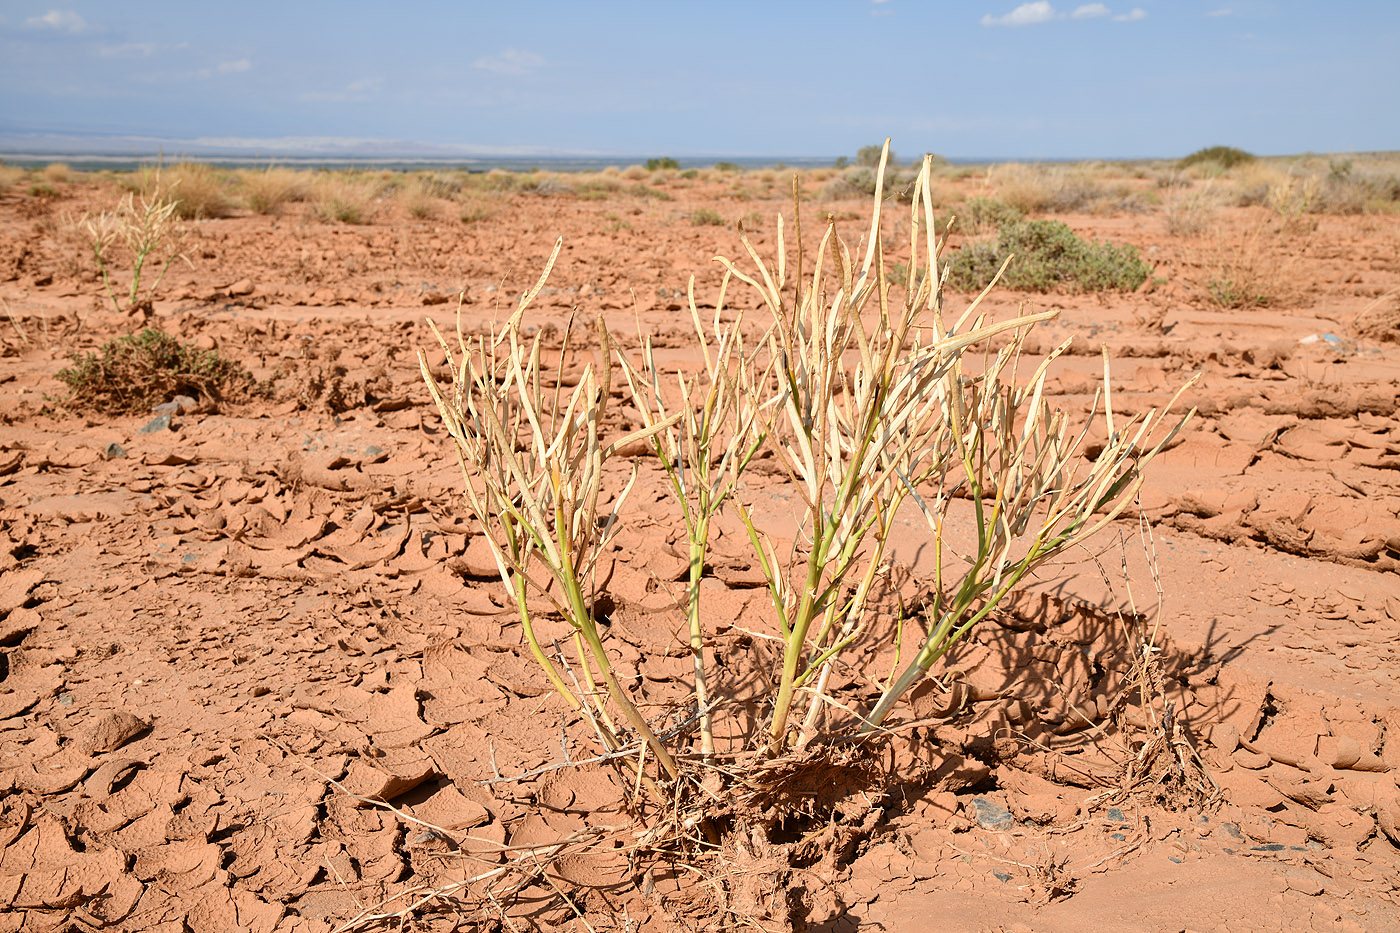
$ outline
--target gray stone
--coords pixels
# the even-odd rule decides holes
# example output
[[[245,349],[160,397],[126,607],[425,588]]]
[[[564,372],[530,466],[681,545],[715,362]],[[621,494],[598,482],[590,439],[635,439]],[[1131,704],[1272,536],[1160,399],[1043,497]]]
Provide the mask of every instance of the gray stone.
[[[158,415],[140,429],[138,433],[143,434],[153,434],[163,431],[170,430],[172,422],[172,416],[168,413]]]
[[[1009,830],[1014,824],[1014,819],[1008,809],[990,798],[983,796],[977,796],[972,799],[973,815],[976,822],[984,829],[1003,831]]]

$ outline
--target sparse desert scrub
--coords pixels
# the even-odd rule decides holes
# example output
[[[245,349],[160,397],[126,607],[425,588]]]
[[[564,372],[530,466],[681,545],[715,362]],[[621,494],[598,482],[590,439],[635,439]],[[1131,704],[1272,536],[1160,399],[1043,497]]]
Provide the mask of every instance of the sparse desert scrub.
[[[911,690],[1032,573],[1101,530],[1132,502],[1148,464],[1184,422],[1155,409],[1127,419],[1115,411],[1105,354],[1104,443],[1087,456],[1075,416],[1052,407],[1044,382],[1062,343],[1022,383],[1014,376],[1028,329],[1055,316],[1053,311],[992,322],[980,309],[985,291],[958,314],[945,313],[941,251],[929,189],[931,162],[924,161],[911,207],[903,303],[891,303],[881,233],[884,163],[879,166],[862,260],[828,225],[814,247],[777,229],[777,256],[766,261],[741,233],[744,261],[718,260],[725,270],[712,311],[701,314],[692,279],[688,303],[702,369],[687,376],[663,366],[642,334],[640,356],[622,351],[598,318],[592,356],[568,387],[544,360],[541,334],[525,337],[524,315],[546,282],[561,245],[509,318],[489,331],[438,337],[441,365],[420,351],[420,368],[460,461],[465,504],[494,556],[503,591],[516,606],[529,648],[563,704],[586,718],[608,755],[637,756],[629,778],[661,802],[651,838],[719,841],[720,828],[770,844],[789,811],[779,807],[745,809],[754,794],[809,769],[814,779],[828,764],[815,742],[878,734]],[[626,503],[639,469],[609,469],[611,460],[640,441],[653,447],[689,547],[687,587],[675,610],[689,634],[699,747],[647,719],[645,701],[617,679],[593,574],[603,547],[630,518]],[[711,697],[703,572],[713,517],[733,509],[770,596],[769,625],[781,651],[772,671],[757,672],[763,721],[755,732],[712,728],[717,717],[737,714]],[[872,624],[872,596],[890,572],[886,556],[903,506],[926,518],[938,568],[925,626],[891,676],[866,670],[837,697],[837,672],[902,635]],[[742,478],[759,455],[772,459],[794,497],[799,540],[782,543],[772,530],[773,517]],[[615,367],[621,367],[634,410],[631,433],[609,421]],[[964,560],[944,547],[943,529],[953,521],[971,523],[977,544]],[[730,288],[754,290],[764,310],[739,315],[730,306]],[[980,366],[963,368],[967,352],[977,353]],[[712,756],[723,756],[723,770],[706,768]],[[803,812],[822,825],[832,814]]]
[[[176,205],[176,214],[182,219],[218,218],[228,216],[233,206],[225,173],[205,163],[185,162],[162,169],[157,173],[158,185]]]
[[[254,378],[239,365],[214,351],[200,349],[153,327],[139,332],[110,340],[96,351],[73,355],[70,366],[60,370],[55,377],[70,388],[64,403],[68,408],[112,414],[140,412],[182,393],[211,404],[232,394],[245,393],[256,387]]]
[[[73,180],[74,172],[68,164],[59,162],[47,164],[40,174],[45,181],[51,184],[67,184]]]
[[[465,224],[474,224],[488,219],[495,214],[495,204],[489,198],[476,195],[464,194],[458,198],[457,219]]]
[[[1008,224],[1020,222],[1025,219],[1024,212],[1004,202],[994,198],[979,196],[970,198],[954,211],[956,218],[955,232],[972,235],[995,231]]]
[[[1184,157],[1177,162],[1177,169],[1197,168],[1217,172],[1230,170],[1238,166],[1256,161],[1256,157],[1251,153],[1234,147],[1217,145],[1200,149]]]
[[[409,216],[415,219],[430,219],[437,216],[441,211],[444,195],[440,193],[447,188],[421,175],[415,175],[406,179],[403,187],[397,194]]]
[[[712,209],[702,208],[693,212],[689,218],[692,224],[698,226],[705,226],[709,225],[718,226],[723,226],[725,222],[724,218],[717,212]]]
[[[1207,238],[1199,253],[1200,285],[1207,299],[1219,307],[1234,309],[1261,307],[1272,303],[1278,298],[1267,244],[1265,224],[1255,225],[1244,234],[1219,232]]]
[[[313,196],[316,212],[322,219],[338,223],[363,224],[371,223],[377,210],[381,185],[375,181],[347,173],[324,173],[317,177],[313,189]]]
[[[1195,237],[1205,232],[1214,220],[1219,208],[1219,194],[1214,187],[1214,181],[1210,180],[1202,185],[1178,184],[1168,188],[1163,200],[1163,222],[1166,230],[1171,236]]]
[[[0,190],[8,188],[18,183],[22,180],[27,177],[28,173],[25,169],[19,166],[5,164],[0,161]]]
[[[251,210],[259,214],[271,214],[277,212],[283,204],[305,200],[310,188],[310,180],[306,173],[287,168],[270,166],[262,170],[244,170],[237,173],[238,184],[244,201]]]
[[[647,177],[649,173],[648,169],[641,165],[630,165],[621,173],[622,177],[630,181],[641,181]]]
[[[1012,223],[1001,227],[996,242],[973,242],[956,252],[949,261],[948,284],[961,291],[977,291],[988,286],[1011,257],[1017,259],[1002,275],[1000,283],[1011,289],[1042,292],[1062,289],[1081,291],[1132,291],[1144,283],[1152,270],[1139,256],[1136,247],[1126,244],[1086,241],[1076,236],[1069,227],[1060,221],[1041,220]]]
[[[1103,213],[1140,209],[1144,194],[1132,182],[1108,180],[1105,171],[1082,166],[1007,164],[993,166],[988,173],[988,184],[994,196],[1026,214],[1086,212]]]

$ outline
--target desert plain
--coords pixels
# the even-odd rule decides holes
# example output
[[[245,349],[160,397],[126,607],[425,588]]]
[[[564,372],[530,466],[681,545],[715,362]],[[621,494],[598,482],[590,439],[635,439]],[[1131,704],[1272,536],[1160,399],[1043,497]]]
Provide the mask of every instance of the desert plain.
[[[1132,290],[993,290],[984,303],[991,316],[1059,309],[1026,343],[1030,361],[1072,336],[1045,389],[1071,417],[1085,417],[1101,387],[1106,346],[1120,413],[1164,405],[1197,372],[1179,407],[1197,413],[1150,468],[1136,504],[1088,546],[1038,575],[935,670],[941,684],[915,693],[861,769],[832,772],[837,795],[768,839],[648,848],[634,760],[574,764],[601,752],[587,722],[562,704],[527,650],[518,617],[462,504],[459,467],[419,370],[418,349],[442,366],[427,321],[479,330],[505,319],[562,237],[561,256],[526,318],[568,375],[597,356],[590,323],[600,314],[626,353],[647,333],[673,366],[698,368],[686,291],[712,303],[724,255],[745,263],[736,222],[765,257],[776,251],[779,213],[793,249],[792,171],[633,169],[585,175],[436,172],[284,176],[282,197],[257,198],[233,172],[194,173],[177,195],[215,189],[183,211],[181,253],[143,308],[108,299],[82,218],[117,206],[142,177],[52,169],[5,175],[0,212],[0,930],[250,931],[413,930],[1379,930],[1400,928],[1400,411],[1400,215],[1390,202],[1325,200],[1351,169],[1319,159],[1215,171],[1152,165],[946,167],[934,188],[940,221],[981,197],[1066,223],[1081,238],[1133,245],[1152,274]],[[642,449],[621,459],[611,483],[638,471],[622,528],[597,572],[612,663],[660,727],[684,728],[690,660],[679,602],[687,552],[660,470]],[[250,372],[254,388],[112,415],[76,402],[57,374],[77,355],[149,326],[220,355]],[[719,681],[742,703],[777,657],[769,598],[742,530],[722,524],[704,583]],[[870,197],[850,169],[803,169],[800,207],[809,248],[829,219],[852,244],[864,237]],[[886,606],[915,605],[930,589],[926,526],[911,520],[888,561]],[[744,492],[758,514],[792,512],[790,481],[776,469],[755,469]],[[892,662],[876,652],[836,677],[832,693],[860,706]],[[957,221],[944,256],[997,236],[996,221]],[[891,243],[909,235],[908,207],[892,189],[884,217]],[[117,251],[110,262],[120,298],[132,264]],[[765,314],[754,295],[733,289],[731,305]],[[976,292],[948,291],[954,316]]]

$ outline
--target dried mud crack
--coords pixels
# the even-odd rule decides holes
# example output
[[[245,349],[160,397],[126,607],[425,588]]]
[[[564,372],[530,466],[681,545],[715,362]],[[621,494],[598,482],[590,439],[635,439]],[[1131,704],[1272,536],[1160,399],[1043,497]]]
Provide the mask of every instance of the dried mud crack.
[[[527,649],[514,608],[500,600],[495,564],[454,507],[460,478],[415,367],[425,311],[447,329],[456,309],[435,299],[467,285],[464,316],[482,328],[501,312],[494,289],[539,266],[559,233],[569,244],[532,319],[558,354],[572,308],[628,335],[639,317],[662,350],[684,356],[689,324],[680,311],[685,278],[733,234],[686,220],[724,187],[676,188],[676,200],[503,198],[496,214],[471,225],[393,216],[354,231],[292,210],[277,222],[245,214],[199,223],[194,267],[174,269],[151,322],[235,361],[272,387],[273,397],[172,414],[166,427],[142,434],[153,414],[81,417],[52,408],[69,357],[131,331],[57,227],[59,213],[101,206],[112,192],[86,181],[41,207],[11,192],[0,203],[0,663],[0,930],[324,931],[395,928],[374,914],[411,915],[420,929],[610,929],[919,929],[1077,929],[1121,927],[1125,903],[1141,929],[1384,929],[1400,924],[1400,712],[1395,633],[1400,623],[1400,371],[1378,299],[1394,287],[1396,218],[1322,217],[1302,263],[1279,263],[1287,303],[1230,312],[1200,299],[1198,252],[1145,215],[1068,216],[1077,233],[1135,243],[1167,282],[1111,299],[1069,294],[990,297],[997,314],[1025,301],[1064,309],[1038,353],[1074,333],[1088,352],[1064,357],[1047,390],[1088,408],[1102,342],[1121,362],[1113,390],[1125,413],[1161,404],[1186,372],[1200,368],[1197,420],[1159,460],[1139,502],[1152,533],[1134,520],[1027,591],[945,663],[880,738],[856,744],[821,743],[707,786],[701,767],[674,814],[637,800],[635,757],[578,764],[602,754],[590,725],[555,698]],[[677,728],[691,712],[684,621],[674,608],[687,565],[662,501],[665,477],[639,460],[622,463],[612,483],[641,468],[631,504],[642,520],[605,555],[607,648],[658,729]],[[767,604],[738,527],[723,527],[705,579],[719,657],[740,658],[716,674],[723,700],[756,730],[776,649],[763,628]],[[892,626],[932,594],[927,535],[907,520],[877,624]],[[834,676],[830,696],[854,710],[880,692],[868,678],[847,669]],[[793,510],[777,468],[750,477],[775,514]],[[1252,209],[1228,209],[1220,222],[1238,233],[1258,224]],[[744,206],[769,216],[787,207],[777,191]],[[1280,233],[1270,248],[1297,259],[1304,242]],[[739,755],[759,743],[743,729],[722,738]],[[631,227],[608,230],[607,215],[622,210]],[[882,679],[893,658],[862,659]],[[547,638],[569,634],[546,616]],[[769,250],[775,230],[752,233]]]

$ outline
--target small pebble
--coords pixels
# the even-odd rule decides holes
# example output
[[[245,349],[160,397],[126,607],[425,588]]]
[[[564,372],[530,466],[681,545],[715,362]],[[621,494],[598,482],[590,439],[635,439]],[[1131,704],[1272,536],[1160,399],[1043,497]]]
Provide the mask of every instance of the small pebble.
[[[113,459],[124,458],[127,456],[127,452],[121,445],[114,442],[107,445],[104,451],[104,455],[106,459]]]
[[[164,414],[159,414],[138,431],[141,434],[152,434],[171,429],[172,418],[170,414],[166,413]]]

